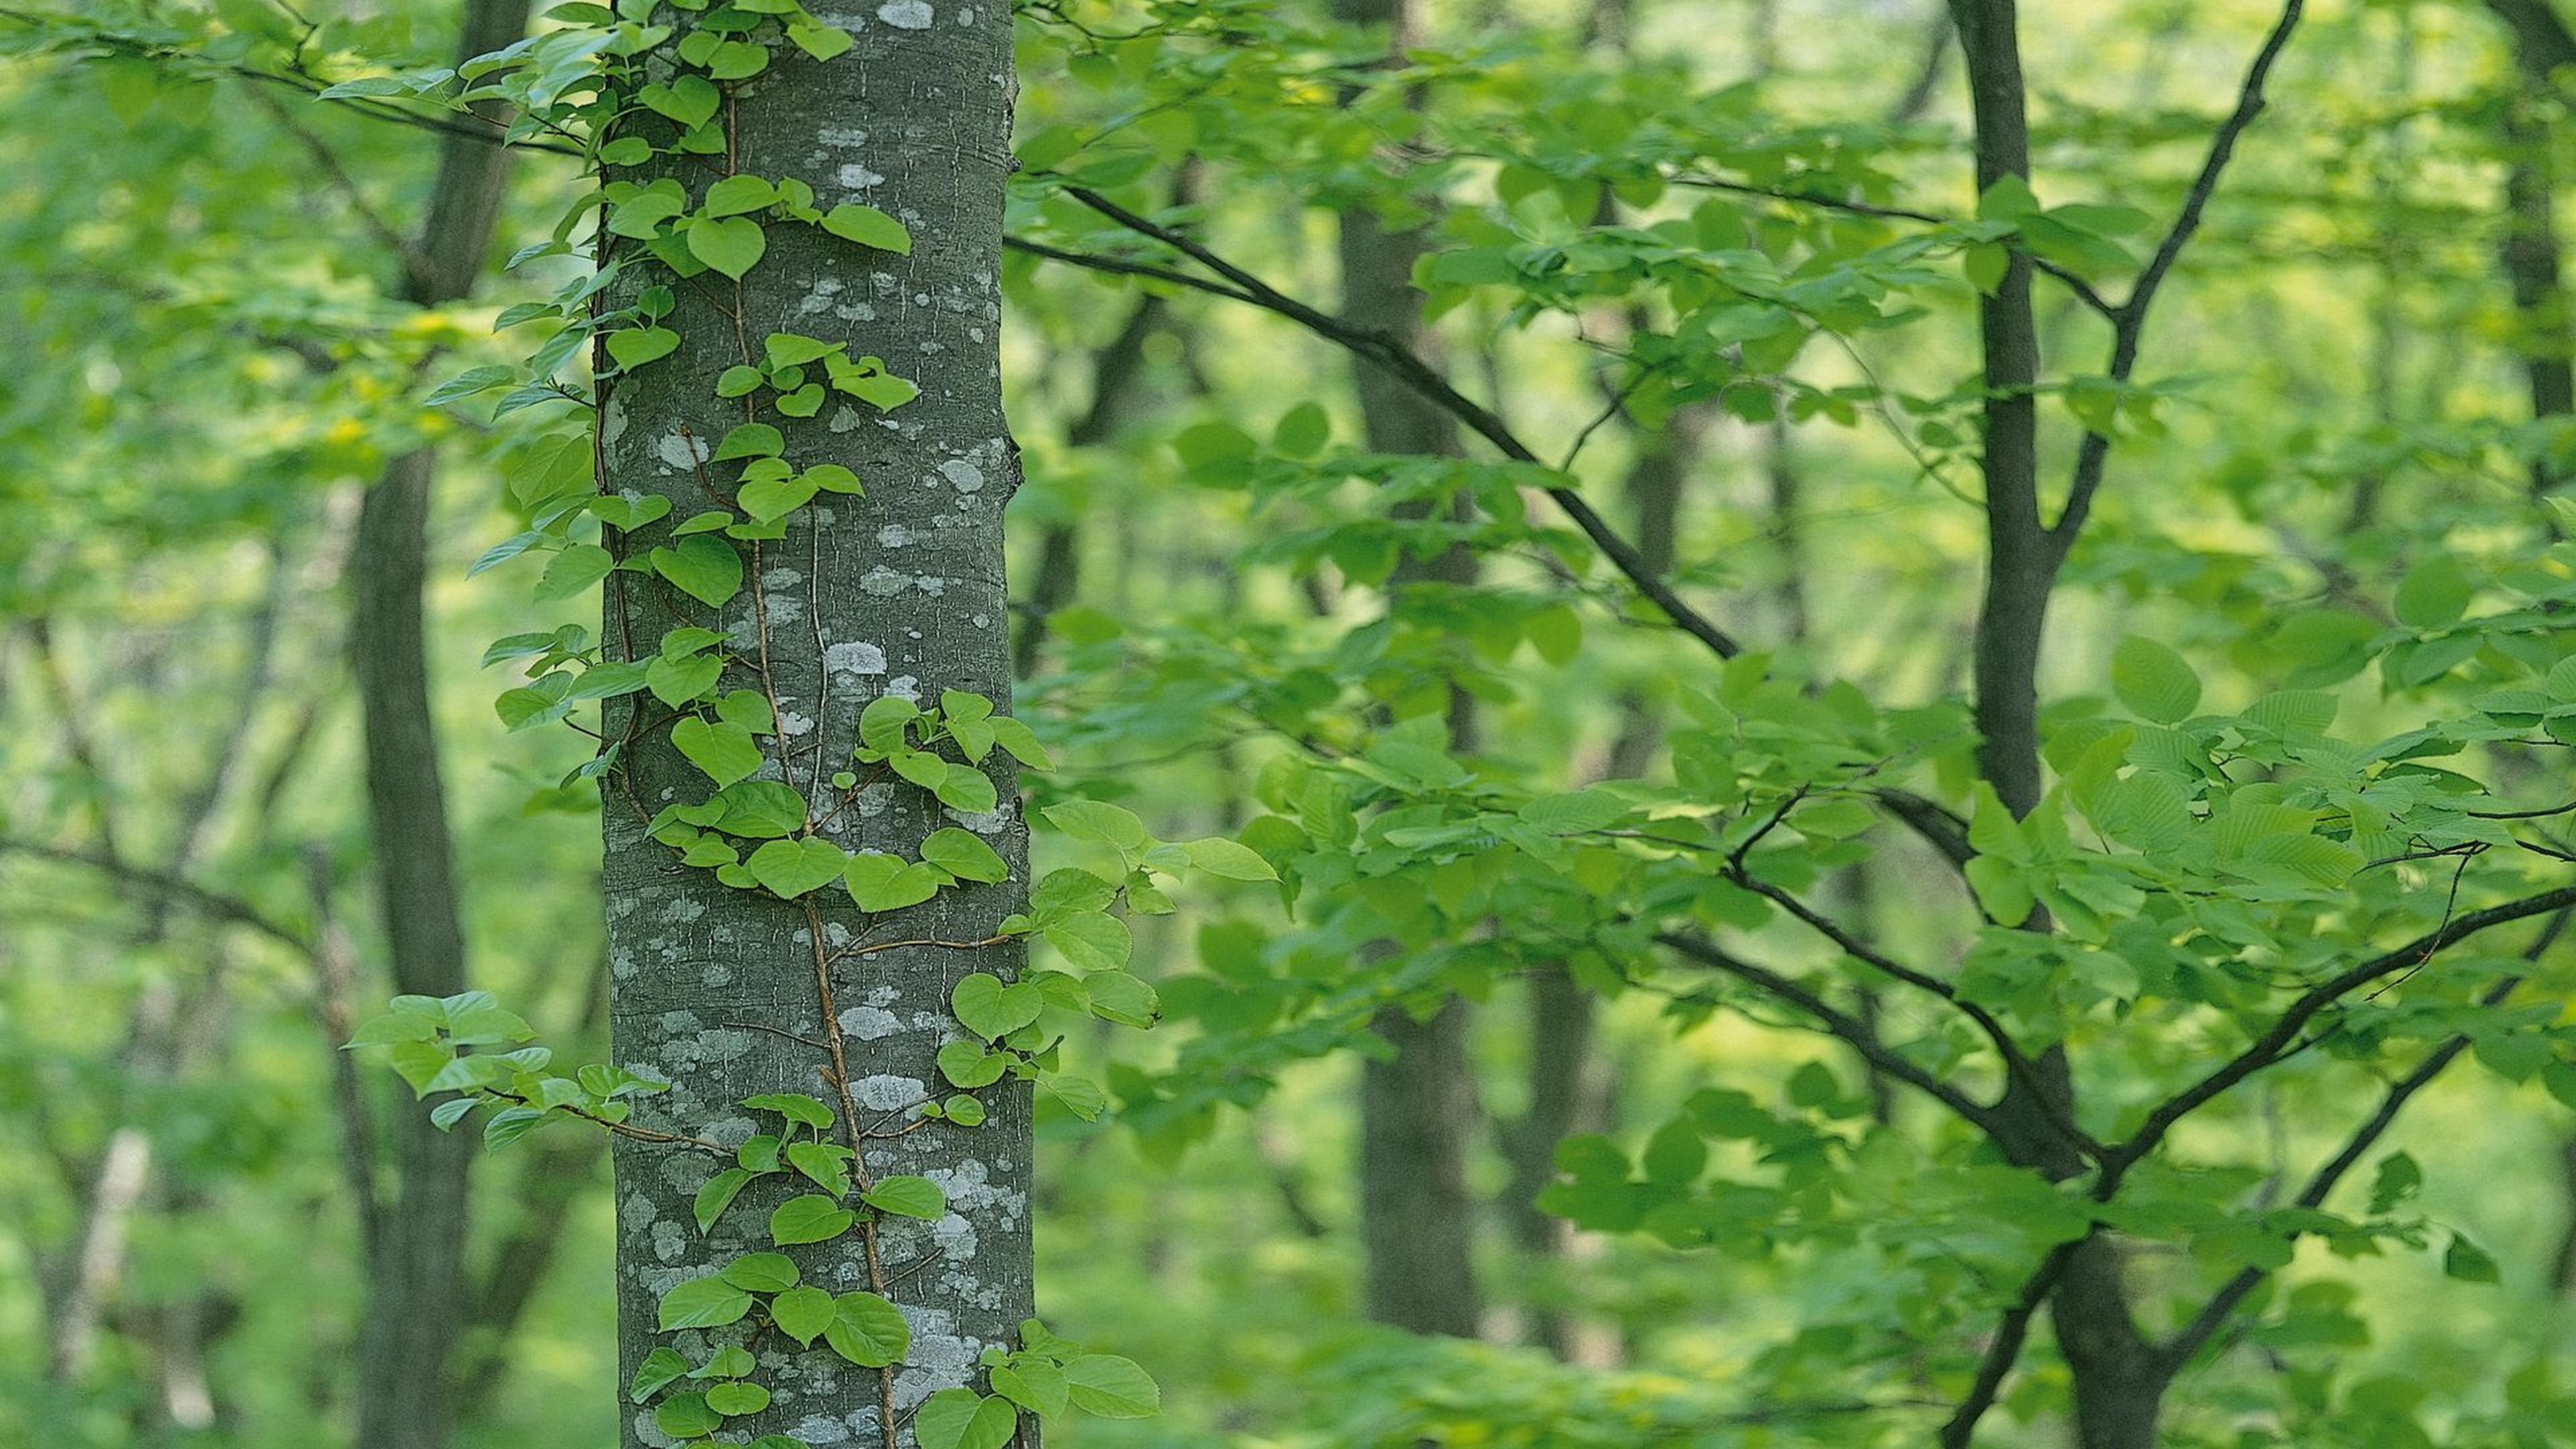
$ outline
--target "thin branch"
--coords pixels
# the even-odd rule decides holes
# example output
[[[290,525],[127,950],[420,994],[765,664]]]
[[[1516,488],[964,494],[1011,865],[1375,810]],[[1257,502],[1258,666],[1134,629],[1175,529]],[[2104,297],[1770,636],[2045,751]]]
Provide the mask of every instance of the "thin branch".
[[[2390,1128],[2406,1104],[2440,1075],[2473,1042],[2463,1033],[2449,1037],[2408,1074],[2388,1086],[2376,1111],[2354,1130],[2342,1148],[2315,1172],[2295,1201],[2298,1208],[2320,1208],[2335,1187]],[[2268,1276],[2267,1270],[2248,1266],[2226,1282],[2193,1319],[2156,1350],[2171,1372],[2186,1364]],[[2559,936],[2570,920],[2564,909],[2550,920],[2537,940],[2524,953],[2525,961],[2536,961]],[[2525,979],[2519,975],[2502,979],[2481,996],[2480,1006],[2490,1008],[2500,1005]]]
[[[2289,0],[2245,75],[2236,106],[2216,132],[2201,169],[2188,191],[2172,226],[2123,303],[2113,313],[2114,337],[2107,375],[2114,384],[2125,383],[2134,371],[2150,306],[2182,250],[2198,230],[2207,205],[2241,137],[2266,106],[2264,86],[2302,16],[2305,0]],[[2111,439],[2106,433],[2087,431],[2082,439],[2067,503],[2048,535],[2058,558],[2070,550],[2086,519],[2104,478]]]
[[[1741,980],[1815,1018],[1829,1032],[1888,1077],[1915,1087],[1966,1121],[1993,1136],[1999,1126],[1993,1111],[1892,1050],[1867,1023],[1830,1005],[1811,990],[1774,971],[1734,956],[1713,942],[1693,934],[1669,931],[1656,934],[1657,942],[1705,966]]]
[[[407,276],[416,280],[423,275],[429,263],[418,245],[371,203],[336,152],[316,133],[302,124],[284,104],[263,90],[253,90],[248,92],[267,114],[311,155],[334,189],[339,192],[370,233],[396,258]]]
[[[1438,371],[1387,332],[1353,325],[1288,296],[1179,231],[1147,219],[1084,187],[1067,187],[1066,194],[1123,227],[1173,248],[1239,288],[1240,300],[1293,320],[1311,332],[1375,363],[1514,460],[1545,467],[1545,463],[1492,412],[1459,393]],[[1680,598],[1636,550],[1572,487],[1551,483],[1543,489],[1632,584],[1679,627],[1725,659],[1743,652],[1739,642]],[[1225,292],[1202,284],[1199,290]]]
[[[1967,1394],[1936,1436],[1940,1449],[1969,1449],[1978,1423],[1995,1401],[2001,1385],[2018,1358],[2032,1321],[2084,1240],[2080,1238],[2054,1247],[2026,1281],[2014,1302],[1999,1321]]]
[[[83,865],[126,884],[161,893],[190,906],[210,918],[244,926],[307,955],[313,946],[305,936],[271,917],[243,899],[217,892],[160,871],[132,865],[102,855],[58,847],[12,837],[0,837],[0,854],[16,854],[62,863]]]
[[[1983,1006],[1960,995],[1949,983],[1896,961],[1777,886],[1756,879],[1738,869],[1729,872],[1735,883],[1774,902],[1847,954],[1889,977],[1932,994],[1964,1014],[1991,1043],[2009,1073],[2024,1087],[2066,1143],[2087,1157],[2099,1161],[2106,1149],[2065,1115],[2035,1067],[1997,1017]]]
[[[2134,1135],[2109,1149],[2104,1162],[2105,1180],[2114,1186],[2126,1169],[2150,1153],[2182,1118],[2267,1066],[2288,1055],[2305,1025],[2341,998],[2388,975],[2415,968],[2446,947],[2492,927],[2576,905],[2576,885],[2564,886],[2454,918],[2433,932],[2346,970],[2300,995],[2250,1046],[2150,1113]]]

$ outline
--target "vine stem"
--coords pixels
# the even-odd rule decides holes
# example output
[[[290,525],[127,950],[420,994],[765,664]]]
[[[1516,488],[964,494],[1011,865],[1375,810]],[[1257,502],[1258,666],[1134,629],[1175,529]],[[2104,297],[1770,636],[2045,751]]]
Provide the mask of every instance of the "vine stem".
[[[852,1152],[851,1171],[853,1184],[862,1197],[873,1187],[864,1159],[865,1135],[859,1127],[857,1106],[850,1090],[844,1040],[838,1019],[820,909],[810,895],[802,899],[814,961],[818,998],[823,1018],[823,1038],[831,1059],[829,1074],[841,1106],[843,1130]],[[872,1291],[891,1304],[890,1285],[883,1266],[876,1218],[872,1215],[861,1217],[860,1229],[864,1259]],[[879,1409],[885,1449],[899,1449],[899,1422],[894,1401],[894,1368],[889,1364],[879,1368]]]

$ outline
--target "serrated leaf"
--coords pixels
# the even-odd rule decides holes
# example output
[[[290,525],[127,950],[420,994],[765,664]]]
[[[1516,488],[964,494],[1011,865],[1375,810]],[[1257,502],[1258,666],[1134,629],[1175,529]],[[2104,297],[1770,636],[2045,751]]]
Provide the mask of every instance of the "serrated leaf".
[[[2156,641],[2132,635],[2117,645],[2112,662],[2113,687],[2122,704],[2140,717],[2156,723],[2171,724],[2187,718],[2200,701],[2201,685],[2197,675],[2177,652]]]

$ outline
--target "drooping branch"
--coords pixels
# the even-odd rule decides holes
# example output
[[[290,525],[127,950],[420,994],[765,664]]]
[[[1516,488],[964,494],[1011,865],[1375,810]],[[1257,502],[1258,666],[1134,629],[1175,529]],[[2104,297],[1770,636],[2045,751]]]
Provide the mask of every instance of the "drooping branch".
[[[1965,1121],[1992,1135],[1999,1129],[1992,1110],[1891,1049],[1866,1022],[1831,1005],[1814,991],[1773,970],[1742,959],[1703,937],[1688,932],[1668,931],[1656,935],[1657,942],[1704,966],[1735,978],[1817,1020],[1825,1032],[1840,1040],[1887,1077],[1914,1087]]]
[[[1545,466],[1542,459],[1490,410],[1460,394],[1442,374],[1393,337],[1381,331],[1352,324],[1286,294],[1182,232],[1145,218],[1086,188],[1068,186],[1066,194],[1119,225],[1174,249],[1232,284],[1233,291],[1202,283],[1197,289],[1227,295],[1283,317],[1373,363],[1515,461]],[[1543,489],[1642,595],[1655,604],[1681,629],[1721,656],[1730,659],[1743,651],[1735,638],[1682,599],[1596,509],[1573,488],[1554,483]],[[1034,251],[1034,245],[1020,244],[1019,250]]]
[[[154,869],[133,865],[100,853],[80,851],[13,837],[0,837],[0,852],[85,866],[120,883],[175,900],[211,919],[243,926],[303,954],[312,950],[308,938],[242,899]]]

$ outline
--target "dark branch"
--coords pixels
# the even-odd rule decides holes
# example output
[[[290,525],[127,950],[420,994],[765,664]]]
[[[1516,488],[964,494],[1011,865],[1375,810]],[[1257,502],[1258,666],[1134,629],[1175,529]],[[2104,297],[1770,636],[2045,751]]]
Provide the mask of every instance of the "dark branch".
[[[2355,966],[2303,993],[2247,1048],[2153,1111],[2131,1138],[2110,1148],[2105,1161],[2105,1181],[2114,1188],[2120,1175],[2154,1149],[2181,1118],[2292,1052],[2306,1023],[2344,997],[2389,975],[2418,968],[2442,949],[2490,928],[2576,905],[2576,886],[2565,886],[2454,918],[2433,932]]]
[[[2404,1077],[2388,1085],[2375,1112],[2354,1130],[2340,1151],[2318,1169],[2295,1200],[2297,1207],[2319,1209],[2335,1187],[2385,1134],[2407,1103],[2442,1073],[2472,1042],[2467,1035],[2450,1036]],[[2191,1320],[2156,1350],[2169,1372],[2182,1368],[2224,1324],[2249,1295],[2269,1276],[2267,1270],[2249,1267],[2230,1278]],[[2555,941],[2569,921],[2568,912],[2560,911],[2523,956],[2533,962]],[[2499,981],[2480,997],[2480,1006],[2491,1008],[2501,1004],[2525,979],[2518,975]]]
[[[1514,460],[1545,467],[1545,463],[1492,412],[1461,394],[1435,369],[1386,332],[1352,325],[1283,293],[1185,234],[1132,212],[1086,188],[1068,186],[1066,194],[1123,227],[1173,248],[1239,288],[1240,300],[1282,316],[1376,364]],[[1729,659],[1742,652],[1739,642],[1680,598],[1638,552],[1575,489],[1557,483],[1543,489],[1626,578],[1678,626],[1721,657]],[[1201,283],[1198,289],[1233,295]]]
[[[244,926],[307,955],[313,946],[302,934],[281,923],[240,898],[209,890],[185,879],[99,855],[0,836],[0,851],[61,863],[82,865],[117,881],[174,899],[213,919]]]
[[[1998,1128],[1992,1111],[1889,1048],[1867,1023],[1830,1005],[1813,991],[1772,970],[1744,960],[1699,935],[1670,931],[1657,934],[1656,941],[1696,962],[1744,982],[1818,1020],[1829,1034],[1839,1039],[1886,1076],[1922,1091],[1965,1121],[1992,1135]]]
[[[2236,107],[2216,131],[2202,167],[2187,193],[2175,221],[2124,302],[2112,312],[2114,337],[2107,374],[2114,383],[2125,383],[2134,373],[2149,309],[2182,250],[2198,230],[2207,205],[2241,137],[2265,107],[2264,85],[2302,16],[2304,0],[2289,0],[2245,75]],[[2088,431],[2081,442],[2068,499],[2058,521],[2047,531],[2061,559],[2077,538],[2103,481],[2111,440],[2106,434]]]

